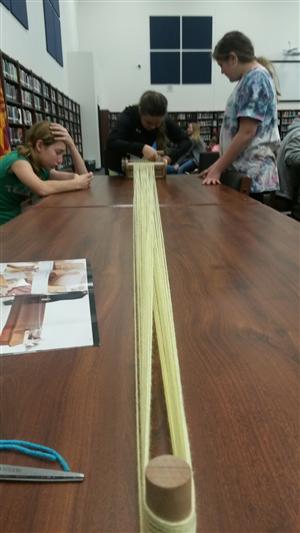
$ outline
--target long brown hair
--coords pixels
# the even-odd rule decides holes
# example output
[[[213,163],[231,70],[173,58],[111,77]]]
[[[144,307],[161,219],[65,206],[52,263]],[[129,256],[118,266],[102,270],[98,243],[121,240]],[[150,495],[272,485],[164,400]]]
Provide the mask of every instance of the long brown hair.
[[[45,146],[49,146],[55,143],[56,141],[49,127],[50,123],[47,121],[42,121],[34,124],[26,133],[25,142],[21,145],[16,148],[19,154],[27,158],[30,162],[33,168],[36,173],[40,172],[41,168],[36,159],[35,152],[35,147],[38,140],[42,140]]]
[[[274,66],[270,60],[263,56],[259,56],[261,57],[256,57],[256,59],[261,65],[267,69],[269,73],[273,80],[277,96],[281,96],[280,87],[278,76],[276,70]]]
[[[241,63],[249,63],[253,61],[256,61],[266,68],[270,75],[274,83],[277,96],[280,96],[280,89],[278,77],[275,69],[270,60],[263,56],[257,57],[255,55],[253,44],[249,38],[241,32],[237,31],[232,31],[227,33],[219,40],[214,49],[213,54],[213,58],[218,61],[227,60],[231,52],[234,52]]]
[[[167,111],[168,102],[166,97],[162,94],[158,92],[149,90],[149,91],[144,92],[140,99],[139,104],[139,108],[141,115],[147,115],[155,117],[162,117],[166,115]]]
[[[147,115],[155,117],[165,117],[167,113],[168,102],[166,97],[161,93],[154,91],[148,90],[142,94],[138,105],[139,107],[139,111],[141,115]],[[163,120],[161,125],[158,129],[156,139],[157,149],[164,151],[166,148],[168,143],[168,139],[166,135],[165,126],[165,121]]]

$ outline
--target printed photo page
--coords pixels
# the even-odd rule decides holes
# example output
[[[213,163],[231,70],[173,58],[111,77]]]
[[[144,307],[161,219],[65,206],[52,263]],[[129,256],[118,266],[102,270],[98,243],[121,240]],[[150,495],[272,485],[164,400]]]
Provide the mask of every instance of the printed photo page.
[[[85,259],[0,263],[0,355],[21,354],[46,350],[99,345],[99,339],[92,276],[91,270]]]

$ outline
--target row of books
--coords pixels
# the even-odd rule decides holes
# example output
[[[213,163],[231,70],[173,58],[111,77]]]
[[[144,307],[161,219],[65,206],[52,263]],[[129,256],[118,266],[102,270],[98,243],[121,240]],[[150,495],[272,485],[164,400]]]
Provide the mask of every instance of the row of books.
[[[6,77],[16,82],[18,82],[18,77],[17,70],[16,66],[12,63],[4,59],[3,60],[3,72]]]
[[[42,106],[44,102],[44,113],[50,113],[53,115],[57,115],[66,119],[72,122],[79,122],[79,118],[71,111],[66,110],[63,106],[58,106],[53,102],[46,100],[42,101],[41,97],[28,91],[24,89],[21,89],[21,97],[22,105],[33,108],[38,111],[42,111]],[[16,86],[10,83],[5,80],[5,89],[6,99],[14,102],[19,103],[19,97],[18,90]]]
[[[14,85],[5,80],[4,81],[4,91],[5,89],[6,98],[15,102],[18,102],[19,100],[19,96],[17,87]]]
[[[32,116],[32,112],[30,110],[22,109],[16,106],[14,106],[7,104],[7,109],[8,121],[14,124],[17,124],[31,126],[33,122]]]
[[[24,69],[19,66],[20,85],[23,87],[45,98],[50,100],[56,104],[63,106],[67,110],[79,114],[79,105],[74,102],[57,90]],[[3,58],[2,60],[3,66],[3,72],[5,81],[10,80],[18,83],[18,71],[15,64]]]
[[[9,127],[9,135],[11,148],[14,148],[16,145],[21,144],[24,142],[23,132],[23,128],[21,128]]]

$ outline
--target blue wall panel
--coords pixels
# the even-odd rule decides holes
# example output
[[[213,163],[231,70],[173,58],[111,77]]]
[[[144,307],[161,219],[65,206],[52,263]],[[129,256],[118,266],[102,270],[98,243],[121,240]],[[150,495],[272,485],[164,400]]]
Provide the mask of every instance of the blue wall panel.
[[[182,57],[182,84],[211,84],[211,52],[183,52]]]
[[[56,59],[58,63],[62,66],[63,66],[62,42],[61,37],[61,29],[60,20],[55,14],[54,19],[54,29],[55,35],[56,55]]]
[[[180,84],[180,52],[151,52],[150,56],[151,70],[151,84]]]
[[[1,3],[7,8],[10,10],[11,10],[11,0],[0,0],[0,4]]]
[[[47,50],[51,56],[55,58],[55,52],[56,48],[55,43],[54,17],[54,12],[49,0],[43,0],[44,6],[45,31],[46,35],[46,44]]]
[[[182,49],[212,49],[212,17],[196,17],[182,17]]]
[[[27,30],[28,28],[28,20],[27,11],[26,0],[11,0],[11,6],[10,8],[12,13],[21,23]]]
[[[45,34],[46,32],[46,44],[47,50],[52,57],[63,67],[62,43],[61,36],[60,20],[51,3],[49,0],[43,0],[44,4]]]
[[[172,17],[159,17],[154,16],[150,18],[150,49],[180,49],[180,16]]]
[[[212,56],[211,58],[212,38],[212,16],[182,16],[164,17],[152,16],[150,19],[150,50],[151,84],[211,84]]]
[[[50,2],[52,5],[57,15],[60,16],[59,1],[60,0],[50,0]]]

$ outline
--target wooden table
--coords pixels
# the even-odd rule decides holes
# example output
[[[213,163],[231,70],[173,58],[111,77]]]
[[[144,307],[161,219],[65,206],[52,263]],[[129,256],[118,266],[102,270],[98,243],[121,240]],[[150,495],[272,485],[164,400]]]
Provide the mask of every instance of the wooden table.
[[[100,175],[96,175],[93,180],[91,188],[87,191],[80,191],[70,192],[49,196],[38,202],[35,207],[41,208],[50,207],[90,207],[132,205],[133,201],[133,180],[120,177],[112,177]],[[232,202],[233,197],[239,198],[240,202],[245,201],[256,204],[252,199],[222,185],[213,187],[203,186],[201,181],[193,175],[173,175],[163,179],[157,180],[157,185],[160,204],[171,205],[208,205]]]
[[[299,376],[297,366],[299,362],[299,224],[256,202],[242,198],[232,190],[232,201],[213,205],[171,205],[161,208],[172,296],[186,412],[188,421],[197,495],[198,531],[206,533],[262,533],[266,532],[295,533],[299,524],[298,490],[299,486]],[[77,485],[0,484],[0,531],[7,533],[91,533],[133,533],[138,531],[135,426],[133,298],[132,271],[132,209],[104,207],[32,209],[2,228],[1,261],[88,258],[92,264],[97,312],[101,341],[101,347],[45,352],[29,355],[0,358],[1,437],[31,440],[53,447],[65,456],[74,470],[84,472],[87,480]],[[2,462],[42,466],[39,462],[12,454],[2,454]]]

